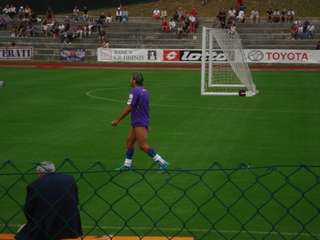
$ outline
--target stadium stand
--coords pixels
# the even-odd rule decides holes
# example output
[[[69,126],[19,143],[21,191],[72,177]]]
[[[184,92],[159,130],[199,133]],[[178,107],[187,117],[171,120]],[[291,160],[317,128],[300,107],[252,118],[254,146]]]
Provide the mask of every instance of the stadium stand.
[[[201,48],[201,26],[213,26],[211,25],[219,26],[218,21],[213,18],[199,18],[199,27],[196,33],[185,34],[181,39],[175,32],[171,32],[163,33],[159,21],[154,20],[150,17],[131,17],[129,22],[125,24],[116,22],[112,22],[111,24],[104,26],[105,37],[107,38],[111,48],[183,48],[194,49]],[[263,49],[276,48],[281,49],[285,48],[296,49],[314,49],[320,34],[318,32],[320,20],[316,19],[311,20],[316,27],[316,29],[312,39],[304,39],[300,41],[296,41],[292,40],[290,29],[292,23],[268,23],[265,19],[258,23],[238,23],[237,28],[243,41],[244,48],[259,48]],[[18,37],[12,38],[10,35],[9,25],[6,30],[0,30],[0,42],[1,46],[8,46],[14,41],[16,45],[25,46],[33,46],[35,51],[35,60],[51,59],[59,54],[59,50],[67,45],[52,37],[46,37],[42,35],[30,37]],[[71,46],[77,48],[86,48],[87,60],[92,61],[96,59],[96,50],[101,44],[98,33],[96,30],[92,35],[82,39],[78,38],[72,40]],[[66,16],[56,16],[56,21],[63,21]]]

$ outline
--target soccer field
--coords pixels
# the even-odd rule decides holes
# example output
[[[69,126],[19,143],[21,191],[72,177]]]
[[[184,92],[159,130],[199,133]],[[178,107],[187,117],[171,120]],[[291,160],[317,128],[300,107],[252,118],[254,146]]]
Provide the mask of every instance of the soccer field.
[[[250,98],[240,97],[220,97],[200,96],[200,71],[190,70],[144,70],[145,86],[150,91],[151,101],[151,128],[149,138],[151,145],[165,158],[170,162],[170,169],[207,169],[214,161],[226,168],[233,168],[244,162],[254,167],[280,165],[319,165],[320,147],[320,103],[319,99],[320,85],[320,72],[291,71],[287,72],[253,72],[254,80],[260,92],[258,96]],[[0,68],[1,80],[6,81],[6,86],[0,89],[0,161],[11,160],[21,169],[30,169],[33,162],[48,160],[58,163],[67,158],[72,159],[78,168],[84,169],[97,161],[102,162],[106,168],[111,170],[122,164],[125,150],[125,142],[129,126],[129,118],[125,119],[117,128],[111,128],[111,122],[125,106],[129,90],[129,81],[133,70],[81,69],[48,69]],[[135,151],[134,166],[139,169],[149,168],[151,164],[149,157],[140,151]],[[0,199],[2,219],[7,219],[14,208],[9,198],[5,197]],[[115,214],[107,219],[101,216],[101,226],[122,225]],[[211,227],[194,216],[194,223],[189,222],[193,229],[203,229]],[[98,208],[104,203],[97,200],[89,203],[86,207],[97,206],[90,214],[97,215],[102,211]],[[16,191],[16,200],[23,204],[25,193],[22,184]],[[164,222],[164,230],[176,229],[174,216]],[[140,177],[128,173],[124,176],[119,176],[119,181],[125,183]],[[86,214],[81,220],[89,228],[96,223]],[[283,231],[296,232],[298,227],[289,221]],[[141,195],[147,195],[148,189],[142,184],[134,190]],[[89,189],[88,184],[80,180],[80,195],[85,198],[83,189]],[[20,214],[9,221],[14,224],[23,223],[23,216]],[[181,207],[180,211],[190,218],[194,209]],[[159,182],[164,176],[160,174],[151,174],[150,181]],[[144,218],[137,215],[135,229],[143,228],[146,223],[137,221]],[[89,178],[94,182],[102,181],[106,177],[98,174]],[[319,234],[319,223],[311,226],[308,231]],[[235,223],[228,221],[221,228],[232,230]],[[192,176],[183,173],[180,181],[192,181]],[[127,210],[131,205],[130,200],[118,203]],[[115,198],[117,189],[112,192],[104,193],[106,198]],[[258,232],[267,231],[257,223],[253,228]],[[150,206],[150,211],[161,212],[161,207]],[[199,238],[209,237],[205,231],[199,231]],[[313,194],[312,200],[319,202],[319,195]],[[257,199],[262,196],[257,192],[253,199]],[[201,191],[192,195],[201,197]],[[304,182],[303,177],[299,175],[299,181]],[[270,214],[278,210],[274,207]],[[237,211],[245,213],[245,208]],[[212,209],[207,212],[215,214]],[[164,195],[171,193],[169,189]],[[263,236],[258,234],[257,240]],[[213,180],[220,180],[216,176]],[[271,237],[267,239],[280,239]]]

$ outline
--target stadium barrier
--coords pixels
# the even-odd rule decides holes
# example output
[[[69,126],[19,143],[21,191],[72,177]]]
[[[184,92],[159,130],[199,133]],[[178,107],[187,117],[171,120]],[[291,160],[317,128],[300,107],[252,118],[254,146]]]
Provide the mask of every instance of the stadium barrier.
[[[119,49],[115,48],[97,48],[97,62],[119,62],[142,63],[201,63],[202,57],[202,49],[135,49],[123,48]],[[320,64],[320,50],[290,49],[243,49],[247,63],[258,64]],[[225,53],[220,49],[213,49],[211,54],[212,62],[219,62],[223,63],[227,61]],[[236,52],[234,52],[234,57],[240,59],[243,57]],[[207,51],[206,59],[208,60],[209,54]]]
[[[80,206],[82,225],[86,239],[92,239],[91,235],[107,236],[111,239],[209,239],[320,239],[320,166],[295,165],[289,166],[278,166],[256,167],[245,164],[232,168],[225,168],[218,163],[214,163],[207,169],[171,169],[165,172],[160,171],[153,165],[146,169],[136,169],[129,171],[108,170],[103,163],[97,162],[85,168],[70,160],[65,160],[57,166],[57,171],[73,175],[79,187]],[[28,169],[16,165],[11,161],[0,163],[0,233],[9,233],[13,236],[20,224],[24,223],[23,209],[26,186],[36,178],[34,165]]]

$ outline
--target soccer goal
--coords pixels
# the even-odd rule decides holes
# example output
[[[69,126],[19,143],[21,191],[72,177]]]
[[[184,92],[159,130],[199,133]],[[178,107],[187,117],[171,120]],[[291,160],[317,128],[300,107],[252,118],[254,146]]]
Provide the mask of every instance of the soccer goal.
[[[233,32],[228,29],[211,28],[203,27],[202,38],[202,53],[201,76],[201,95],[232,96],[253,96],[257,94],[256,86],[253,81],[252,77],[242,46],[241,40],[237,32]]]

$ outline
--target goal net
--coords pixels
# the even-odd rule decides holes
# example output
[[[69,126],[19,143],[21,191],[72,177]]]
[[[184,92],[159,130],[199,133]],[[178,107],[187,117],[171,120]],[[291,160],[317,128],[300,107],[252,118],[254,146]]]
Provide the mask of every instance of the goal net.
[[[202,40],[202,54],[201,77],[201,95],[229,95],[231,96],[236,95],[253,96],[257,94],[256,86],[253,81],[252,77],[242,46],[241,40],[237,32],[233,32],[228,29],[209,28],[203,27]]]

